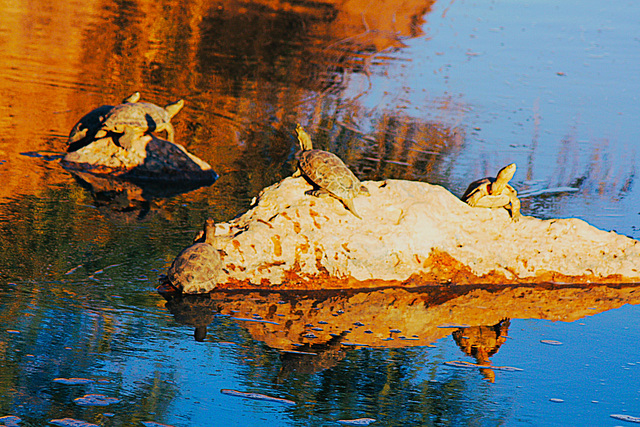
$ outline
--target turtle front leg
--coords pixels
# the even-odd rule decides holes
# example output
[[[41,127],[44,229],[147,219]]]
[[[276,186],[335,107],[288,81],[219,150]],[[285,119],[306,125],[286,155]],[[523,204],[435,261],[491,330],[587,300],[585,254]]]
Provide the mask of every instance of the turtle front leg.
[[[305,194],[317,197],[324,197],[329,196],[332,194],[330,192],[325,189],[319,188],[318,189],[314,189],[306,191]]]
[[[167,140],[172,143],[174,143],[174,140],[175,130],[172,124],[171,123],[167,123],[165,126],[165,128],[167,135]]]
[[[516,222],[517,221],[521,218],[521,214],[520,210],[521,206],[521,203],[517,197],[517,196],[513,195],[510,199],[510,210],[512,221]]]

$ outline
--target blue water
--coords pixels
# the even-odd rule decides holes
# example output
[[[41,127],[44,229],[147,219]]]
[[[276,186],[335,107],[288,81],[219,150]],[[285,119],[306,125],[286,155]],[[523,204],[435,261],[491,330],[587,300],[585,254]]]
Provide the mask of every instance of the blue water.
[[[451,296],[446,288],[416,292],[416,300],[429,301],[423,312],[406,302],[347,294],[237,294],[169,303],[156,289],[159,277],[209,216],[224,222],[245,211],[258,191],[293,172],[295,143],[290,130],[300,121],[323,147],[337,152],[365,179],[416,179],[441,184],[459,196],[471,180],[494,173],[508,162],[519,164],[512,184],[522,193],[568,186],[572,191],[523,198],[523,213],[541,218],[578,217],[600,228],[640,238],[640,191],[634,180],[639,165],[636,118],[640,116],[640,3],[629,1],[437,1],[410,35],[399,25],[398,33],[390,33],[368,14],[369,29],[343,30],[317,7],[304,1],[291,9],[271,10],[260,2],[199,5],[166,0],[151,8],[143,2],[103,4],[69,2],[1,5],[0,42],[0,216],[0,416],[17,416],[20,426],[41,426],[66,418],[104,426],[165,425],[178,426],[339,426],[338,420],[369,418],[384,426],[566,426],[634,425],[611,417],[612,413],[640,417],[639,287],[598,287],[570,299],[561,288],[526,303],[514,297],[510,305],[484,308],[485,299],[473,316],[453,303],[474,297],[470,288]],[[47,155],[65,151],[68,132],[80,116],[99,105],[115,102],[135,90],[160,105],[183,96],[187,107],[175,118],[176,140],[212,165],[221,177],[214,185],[166,198],[137,199],[89,191]],[[475,327],[491,328],[504,317],[510,322],[484,369],[453,340],[454,328],[440,328],[439,311],[448,313],[446,324],[471,326],[459,334],[472,336]],[[302,333],[340,320],[350,319],[340,326],[351,331],[331,340],[302,338]],[[340,344],[377,335],[377,328],[401,329],[367,347]],[[93,393],[116,399],[107,406],[80,406],[74,400]],[[290,400],[296,403],[243,398],[220,392],[228,389]],[[368,47],[355,42],[383,34]],[[236,320],[261,315],[268,323]],[[390,306],[403,316],[385,318]],[[396,47],[385,47],[381,40],[394,40]],[[284,353],[283,348],[317,355]],[[363,328],[373,328],[373,334],[358,335]],[[317,323],[315,309],[328,324]],[[340,47],[345,57],[331,56]],[[0,418],[0,426],[16,422]]]

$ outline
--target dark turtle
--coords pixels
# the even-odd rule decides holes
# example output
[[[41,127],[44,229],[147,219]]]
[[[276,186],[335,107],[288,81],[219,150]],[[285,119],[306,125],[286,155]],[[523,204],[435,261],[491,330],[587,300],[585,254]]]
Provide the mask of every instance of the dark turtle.
[[[180,100],[170,104],[163,108],[151,103],[145,102],[127,102],[114,107],[108,112],[102,124],[100,132],[98,132],[97,137],[101,137],[108,132],[123,134],[119,139],[119,143],[123,148],[127,149],[131,148],[133,141],[147,132],[162,131],[167,131],[167,140],[174,143],[174,129],[170,121],[184,106],[184,100]]]
[[[297,135],[301,150],[296,155],[298,162],[298,170],[293,176],[304,175],[316,188],[309,190],[305,194],[320,196],[331,195],[339,200],[358,218],[362,219],[355,210],[353,199],[358,195],[369,195],[369,191],[337,155],[326,151],[313,149],[311,139],[299,123],[296,128]]]
[[[76,151],[96,139],[96,135],[100,130],[107,115],[115,106],[109,105],[103,105],[91,111],[81,118],[74,126],[69,134],[67,151],[70,152]],[[131,95],[122,101],[124,103],[136,103],[140,98],[140,93],[136,92]]]
[[[207,219],[205,223],[203,235],[198,235],[194,244],[186,248],[176,257],[168,271],[168,277],[172,284],[178,288],[188,293],[193,293],[206,292],[216,287],[217,282],[216,280],[222,268],[222,261],[220,253],[216,247],[215,226],[213,219]]]
[[[495,208],[504,207],[510,211],[512,219],[516,222],[520,217],[520,202],[517,196],[517,191],[511,186],[508,183],[515,173],[516,169],[515,162],[499,170],[496,178],[490,177],[486,177],[471,183],[460,200],[474,207],[480,207]]]

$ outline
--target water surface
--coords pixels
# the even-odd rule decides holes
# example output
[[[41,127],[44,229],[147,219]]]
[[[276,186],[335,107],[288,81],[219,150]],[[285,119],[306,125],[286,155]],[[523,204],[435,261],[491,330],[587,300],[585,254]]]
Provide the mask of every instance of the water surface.
[[[337,421],[371,417],[379,425],[633,425],[611,417],[612,413],[640,417],[638,299],[636,285],[573,287],[545,284],[535,287],[450,288],[324,293],[222,293],[186,298],[158,294],[156,280],[209,216],[223,222],[243,213],[260,190],[291,174],[295,168],[295,123],[303,124],[319,147],[338,153],[362,179],[412,179],[443,185],[459,196],[471,180],[494,173],[510,161],[519,165],[512,184],[522,193],[543,192],[523,199],[523,213],[541,218],[578,217],[600,228],[640,238],[640,193],[634,179],[639,165],[635,119],[639,117],[640,57],[639,5],[635,1],[491,1],[381,2],[374,8],[363,2],[165,2],[16,2],[3,4],[0,25],[0,296],[0,416],[19,416],[21,426],[39,426],[68,418],[104,426],[168,424],[173,426],[338,425]],[[183,98],[187,105],[174,119],[177,141],[212,165],[221,178],[211,186],[171,195],[128,188],[126,193],[95,191],[60,167],[55,156],[65,150],[68,132],[81,115],[100,105],[117,103],[134,91],[161,105]],[[242,398],[220,390],[255,393],[296,402]],[[87,394],[109,406],[77,404]]]

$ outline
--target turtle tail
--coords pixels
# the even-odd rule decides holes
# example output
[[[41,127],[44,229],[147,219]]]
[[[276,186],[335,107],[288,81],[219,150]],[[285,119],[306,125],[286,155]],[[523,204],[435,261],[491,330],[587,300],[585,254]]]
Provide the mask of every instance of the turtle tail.
[[[360,219],[362,219],[362,218],[357,212],[354,205],[353,200],[349,199],[343,199],[345,200],[341,200],[345,206],[349,211],[353,213],[353,215]]]

